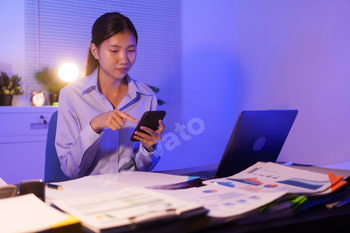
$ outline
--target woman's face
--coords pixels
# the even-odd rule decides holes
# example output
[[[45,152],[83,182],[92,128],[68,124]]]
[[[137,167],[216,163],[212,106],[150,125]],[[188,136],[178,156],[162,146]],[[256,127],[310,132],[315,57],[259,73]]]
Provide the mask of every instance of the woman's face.
[[[100,69],[99,73],[100,77],[111,77],[115,79],[123,79],[130,69],[131,69],[135,62],[137,53],[136,48],[137,48],[135,37],[130,31],[126,30],[115,35],[104,41],[98,48],[93,44],[91,46],[91,51],[95,58],[99,60],[100,65]]]

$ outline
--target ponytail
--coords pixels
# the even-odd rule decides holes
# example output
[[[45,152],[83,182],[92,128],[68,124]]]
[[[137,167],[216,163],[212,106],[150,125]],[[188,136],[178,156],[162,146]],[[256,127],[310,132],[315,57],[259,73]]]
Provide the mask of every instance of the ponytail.
[[[92,55],[90,47],[89,46],[87,57],[85,71],[85,76],[87,76],[91,74],[99,65],[99,61]]]

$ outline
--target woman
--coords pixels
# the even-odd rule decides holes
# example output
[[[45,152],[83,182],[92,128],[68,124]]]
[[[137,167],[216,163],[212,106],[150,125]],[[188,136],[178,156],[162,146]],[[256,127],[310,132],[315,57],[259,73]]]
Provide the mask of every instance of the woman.
[[[134,64],[136,59],[138,35],[134,26],[130,20],[122,14],[114,12],[104,14],[95,21],[92,29],[91,38],[86,67],[86,76],[71,83],[61,90],[59,102],[56,138],[56,148],[63,172],[68,176],[74,178],[90,175],[118,172],[122,170],[133,170],[150,171],[158,162],[162,153],[160,144],[161,135],[165,127],[164,123],[160,120],[160,126],[158,130],[154,131],[148,128],[141,128],[150,135],[140,132],[134,137],[140,141],[131,143],[130,138],[135,127],[144,112],[157,109],[157,99],[154,93],[148,86],[130,78],[128,72]]]

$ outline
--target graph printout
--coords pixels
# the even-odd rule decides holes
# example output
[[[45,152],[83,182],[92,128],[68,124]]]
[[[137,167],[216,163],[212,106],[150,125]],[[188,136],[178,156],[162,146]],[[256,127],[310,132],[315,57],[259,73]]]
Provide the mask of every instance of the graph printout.
[[[79,198],[62,199],[52,201],[53,204],[66,212],[71,214],[80,219],[82,223],[92,229],[99,230],[129,226],[135,222],[151,220],[154,218],[166,217],[170,215],[177,215],[183,212],[190,211],[196,209],[201,208],[201,205],[190,203],[159,193],[142,188],[128,187],[119,190],[107,192],[86,196]]]
[[[249,190],[253,192],[272,192],[281,191],[289,193],[308,194],[312,195],[323,194],[324,191],[330,188],[331,184],[328,175],[319,173],[302,170],[299,169],[273,163],[265,163],[259,162],[254,165],[241,172],[229,177],[205,181],[206,184],[215,183],[226,185],[230,184],[232,186],[240,189]]]
[[[228,185],[221,185],[216,183],[212,183],[202,187],[177,190],[156,190],[175,197],[176,197],[185,201],[196,203],[202,205],[209,210],[208,216],[218,218],[231,218],[233,219],[238,218],[245,214],[271,202],[281,197],[287,193],[285,192],[279,191],[271,193],[263,192],[258,193],[243,189],[235,188]]]

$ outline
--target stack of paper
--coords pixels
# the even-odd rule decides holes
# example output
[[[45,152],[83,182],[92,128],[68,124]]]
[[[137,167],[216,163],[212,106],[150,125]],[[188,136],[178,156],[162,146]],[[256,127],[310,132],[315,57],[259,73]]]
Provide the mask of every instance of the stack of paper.
[[[242,189],[251,190],[255,192],[271,192],[282,191],[291,194],[321,195],[332,190],[331,187],[335,187],[338,182],[341,182],[341,177],[335,178],[335,179],[329,175],[313,172],[311,172],[290,167],[273,163],[263,163],[259,162],[254,165],[241,172],[229,177],[211,180],[203,183],[207,184],[212,183],[219,183],[227,182],[232,183],[236,187]]]
[[[209,211],[208,216],[216,223],[240,219],[246,219],[258,216],[262,220],[275,217],[280,217],[292,214],[300,210],[307,203],[311,203],[311,199],[315,197],[323,197],[328,194],[333,192],[343,186],[346,182],[341,179],[342,177],[329,174],[323,174],[301,170],[273,163],[261,163],[259,162],[243,171],[230,177],[223,178],[204,181],[205,186],[197,188],[193,188],[181,190],[159,190],[159,192],[168,194],[183,200],[201,204]]]
[[[136,229],[146,223],[150,225],[154,225],[179,219],[185,219],[193,216],[202,215],[207,212],[200,204],[190,203],[156,192],[143,188],[133,187],[129,187],[113,191],[96,194],[78,198],[73,198],[54,200],[51,203],[66,212],[71,214],[80,219],[84,226],[93,231],[98,232],[121,232]]]
[[[273,163],[256,163],[256,164],[239,173],[229,177],[217,179],[204,182],[207,184],[215,184],[227,186],[230,186],[235,189],[241,189],[253,192],[254,193],[266,193],[285,192],[286,194],[276,199],[272,202],[250,213],[250,215],[245,217],[259,216],[253,220],[255,221],[259,218],[261,220],[278,217],[287,216],[295,213],[302,209],[307,208],[319,203],[315,201],[328,195],[328,197],[335,197],[334,193],[346,184],[342,176],[336,176],[331,173],[325,174],[303,170]]]
[[[43,202],[33,194],[28,194],[26,195],[3,199],[0,200],[0,232],[4,233],[21,232],[40,232],[38,231],[53,232],[59,230],[62,232],[84,232],[79,220],[72,216],[57,210],[49,206]]]
[[[147,172],[133,171],[124,171],[126,172],[88,176],[77,179],[62,182],[52,183],[61,186],[64,190],[46,189],[46,201],[51,202],[52,200],[85,196],[117,190],[127,187],[161,187],[165,189],[180,188],[186,188],[190,184],[199,182],[199,176],[195,179],[189,177]]]
[[[204,186],[189,188],[183,188],[192,181],[190,177],[141,172],[129,172],[85,177],[80,179],[61,182],[63,190],[47,190],[47,198],[51,200],[54,205],[66,212],[79,218],[84,225],[91,230],[104,232],[115,231],[126,231],[140,227],[143,223],[154,224],[160,222],[171,222],[175,219],[183,219],[208,212],[209,225],[234,220],[238,222],[244,222],[264,220],[271,218],[286,216],[319,203],[332,199],[341,192],[335,192],[342,189],[345,183],[342,176],[333,175],[333,173],[323,174],[272,163],[263,163],[259,162],[243,171],[230,177],[204,181]],[[343,203],[339,202],[334,205],[340,205]],[[348,195],[348,191],[343,194]]]
[[[252,192],[251,190],[239,189],[235,189],[226,185],[220,185],[213,183],[202,187],[179,190],[158,190],[158,191],[186,201],[196,203],[204,206],[209,211],[207,216],[217,218],[229,218],[230,220],[241,217],[250,212],[279,198],[286,194],[286,192],[280,191],[267,193],[261,192]]]

